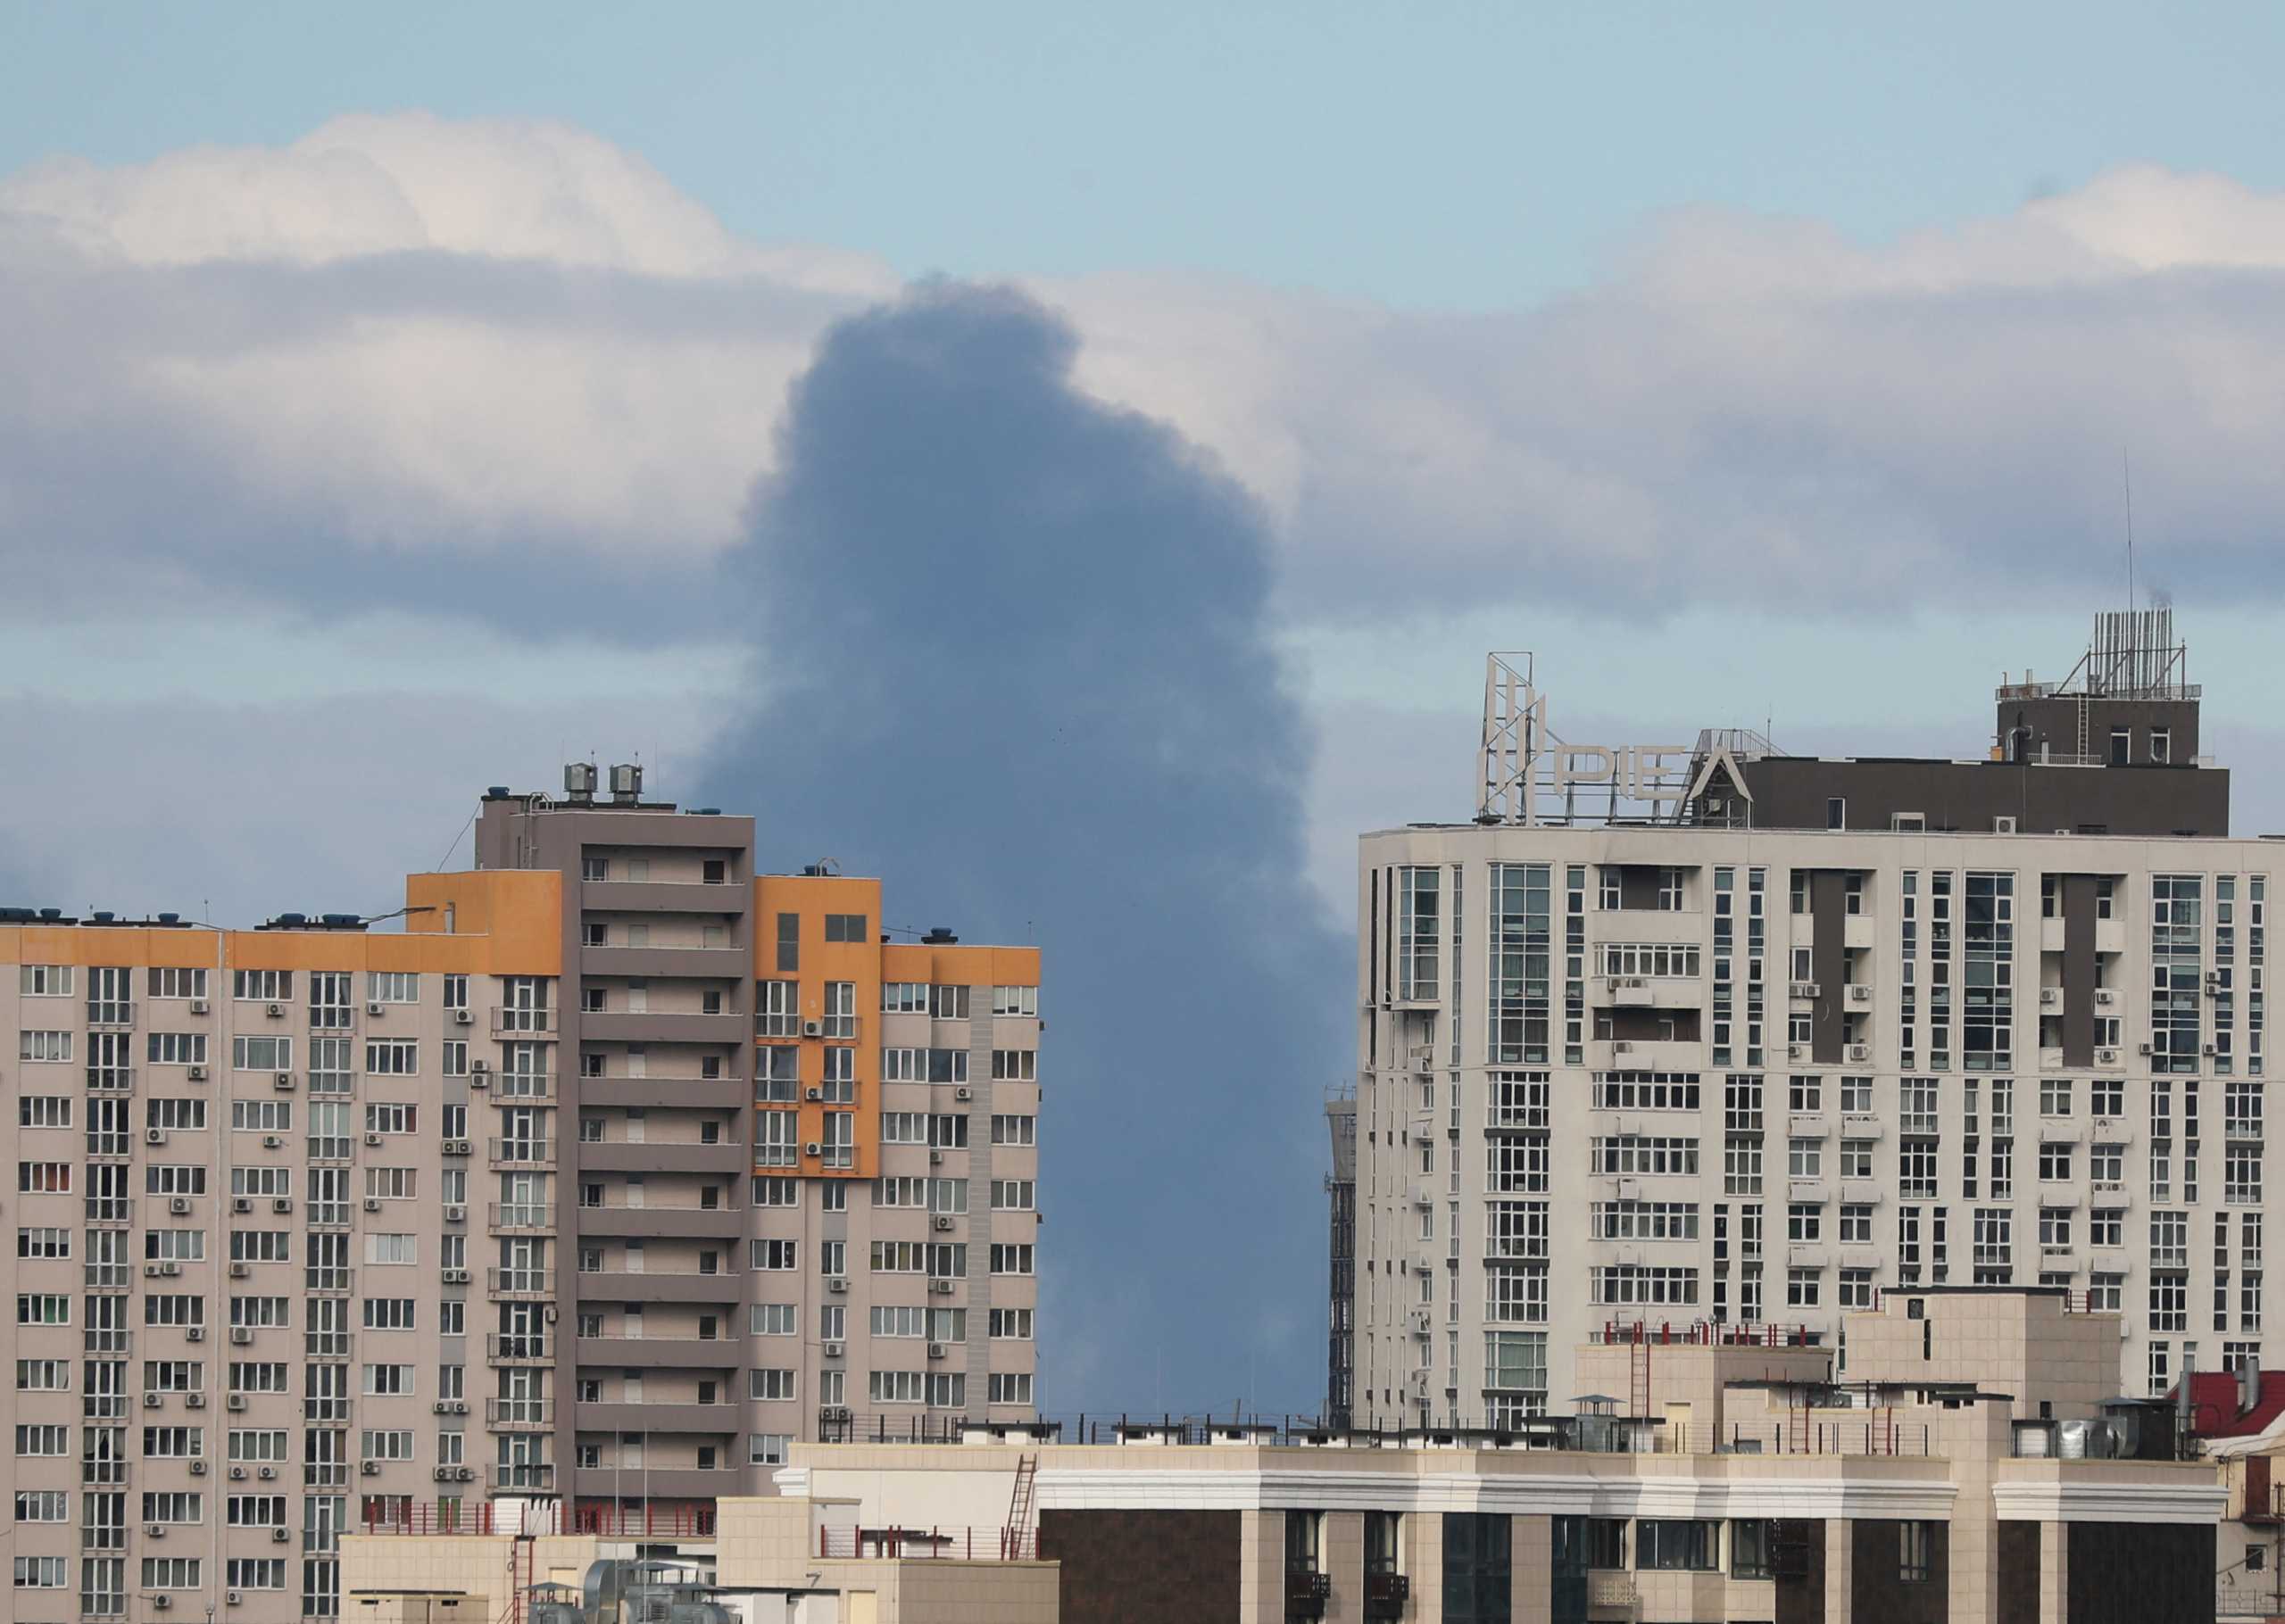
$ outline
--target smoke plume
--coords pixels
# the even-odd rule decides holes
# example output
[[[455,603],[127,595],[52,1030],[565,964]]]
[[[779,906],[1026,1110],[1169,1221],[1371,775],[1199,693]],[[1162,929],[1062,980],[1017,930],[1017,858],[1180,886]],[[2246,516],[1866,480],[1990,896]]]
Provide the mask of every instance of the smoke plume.
[[[1263,518],[1242,491],[1164,425],[1090,401],[1071,385],[1076,337],[1044,309],[1009,291],[939,285],[834,327],[798,385],[728,583],[753,629],[767,696],[717,747],[708,800],[758,811],[765,849],[787,864],[832,856],[849,872],[882,875],[890,924],[955,926],[968,941],[1036,942],[1043,949],[1042,1403],[1043,1408],[1316,1407],[1322,1391],[1324,1301],[1321,1089],[1349,1071],[1350,955],[1304,885],[1300,792],[1310,750],[1269,639],[1270,543]]]

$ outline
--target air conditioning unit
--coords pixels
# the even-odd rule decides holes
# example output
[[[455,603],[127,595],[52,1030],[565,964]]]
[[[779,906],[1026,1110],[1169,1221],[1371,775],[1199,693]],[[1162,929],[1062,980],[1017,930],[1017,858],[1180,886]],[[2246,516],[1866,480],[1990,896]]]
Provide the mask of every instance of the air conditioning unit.
[[[2217,1046],[2214,1043],[2208,1042],[2202,1045],[2201,1052],[2205,1056],[2210,1056],[2217,1054]]]
[[[926,1355],[931,1360],[942,1360],[947,1356],[947,1349],[945,1345],[938,1343],[932,1343],[927,1346]]]
[[[812,1102],[821,1102],[823,1098],[823,1091],[821,1088],[811,1087],[806,1090],[806,1100]]]
[[[1869,983],[1856,983],[1849,986],[1848,992],[1850,1003],[1869,1004],[1872,1000],[1873,989]]]
[[[807,1157],[813,1158],[819,1157],[822,1154],[822,1146],[817,1142],[808,1142],[804,1148],[804,1153]]]
[[[443,1271],[443,1278],[445,1284],[467,1284],[470,1277],[469,1271],[463,1268],[450,1268]]]
[[[203,1081],[206,1080],[206,1068],[203,1065],[193,1065],[187,1068],[188,1080],[192,1081]]]
[[[207,1462],[202,1458],[194,1458],[188,1463],[189,1475],[202,1477],[207,1474]]]
[[[250,1277],[250,1267],[247,1263],[241,1261],[234,1261],[229,1265],[229,1277],[235,1279],[245,1279]]]
[[[145,1139],[146,1143],[154,1146],[166,1144],[168,1137],[167,1131],[162,1128],[154,1127],[146,1129]]]
[[[469,1414],[469,1405],[465,1400],[452,1400],[447,1402],[449,1413],[461,1415]]]
[[[290,1073],[280,1072],[274,1076],[274,1089],[278,1091],[293,1091],[295,1086],[295,1079]]]
[[[367,1012],[370,1016],[380,1016],[384,1012],[384,1007],[382,1002],[378,1000],[369,1000],[367,1004]]]
[[[1807,1057],[1808,1046],[1800,1044],[1788,1044],[1788,1059],[1801,1060]]]
[[[253,1332],[252,1328],[244,1326],[231,1328],[231,1343],[238,1346],[251,1345],[253,1339]]]
[[[968,1101],[972,1099],[972,1090],[967,1086],[960,1086],[955,1089],[955,1099],[959,1101]]]
[[[226,1593],[227,1604],[235,1605],[240,1604],[243,1601],[243,1594],[238,1591],[233,1590]]]
[[[380,1462],[376,1460],[366,1460],[361,1463],[361,1475],[378,1476],[380,1472]]]
[[[193,1409],[203,1409],[205,1405],[204,1395],[200,1392],[189,1392],[185,1395],[184,1402],[187,1408]]]
[[[1994,817],[1994,833],[1999,834],[2015,834],[2017,831],[2017,819],[2012,815],[2000,815]]]
[[[2099,1065],[2118,1065],[2121,1061],[2120,1050],[2114,1048],[2097,1048],[2095,1052],[2095,1063]]]
[[[286,1013],[285,1007],[280,1003],[273,1002],[267,1005],[266,1013],[269,1018],[283,1018]]]
[[[211,1013],[208,1000],[202,998],[195,998],[189,1001],[189,1013],[194,1015],[203,1016]]]
[[[802,1035],[805,1038],[822,1038],[825,1032],[822,1021],[810,1020],[802,1022]]]
[[[150,1409],[158,1409],[163,1406],[163,1395],[156,1391],[146,1391],[143,1396],[144,1407]]]
[[[203,1342],[205,1333],[203,1326],[191,1326],[185,1329],[186,1340],[191,1342]]]
[[[471,1154],[471,1141],[465,1139],[450,1139],[444,1142],[444,1154],[450,1156],[467,1156]]]
[[[278,1214],[288,1214],[294,1209],[291,1197],[272,1197],[272,1212]]]
[[[453,1469],[449,1466],[436,1466],[433,1471],[434,1480],[443,1482],[453,1480]]]
[[[149,1605],[155,1611],[163,1611],[170,1609],[172,1605],[172,1596],[163,1592],[152,1594],[148,1598]]]
[[[377,1131],[369,1131],[364,1135],[364,1143],[369,1147],[376,1148],[379,1147],[382,1141],[382,1135]]]
[[[470,1072],[472,1075],[481,1075],[488,1073],[491,1068],[487,1060],[478,1057],[470,1062]]]
[[[820,1409],[820,1420],[831,1421],[847,1421],[850,1418],[850,1411],[846,1405],[827,1405]]]
[[[2058,987],[2040,987],[2039,994],[2039,1003],[2043,1007],[2059,1007],[2062,1002],[2062,989]]]
[[[2138,1053],[2142,1056],[2150,1056],[2153,1052],[2153,1045],[2148,1041],[2144,1041],[2138,1044]]]
[[[182,1267],[179,1262],[168,1261],[160,1264],[159,1268],[162,1276],[170,1278],[180,1276]]]
[[[248,1400],[246,1395],[240,1393],[231,1393],[227,1396],[226,1406],[229,1411],[243,1413],[248,1408]]]
[[[929,1158],[931,1164],[941,1164],[943,1160],[943,1152],[940,1149],[932,1148],[929,1153]]]
[[[843,1357],[845,1352],[844,1344],[835,1341],[828,1341],[822,1345],[823,1356],[829,1359]]]
[[[1790,982],[1789,993],[1791,998],[1804,999],[1815,999],[1819,994],[1818,982],[1805,981]]]
[[[159,1265],[154,1262],[145,1264],[145,1277],[150,1279],[158,1278],[160,1271]]]
[[[273,1543],[285,1543],[291,1538],[290,1530],[283,1527],[273,1527],[271,1530],[271,1538]]]
[[[370,1196],[363,1198],[363,1210],[369,1213],[378,1213],[381,1209],[380,1198]]]
[[[471,1025],[473,1021],[472,1012],[466,1008],[459,1008],[453,1012],[454,1023],[458,1025]]]
[[[467,1209],[465,1206],[456,1205],[447,1205],[444,1209],[445,1221],[448,1223],[455,1223],[465,1222],[467,1218]]]
[[[953,1290],[953,1282],[948,1279],[938,1279],[930,1280],[929,1288],[931,1293],[938,1295],[951,1295]]]
[[[1866,1044],[1853,1044],[1847,1047],[1848,1057],[1850,1061],[1861,1063],[1870,1060],[1872,1048]]]
[[[839,1276],[828,1279],[827,1288],[831,1293],[846,1293],[850,1288],[847,1278]]]
[[[2114,990],[2099,988],[2093,990],[2093,1002],[2098,1006],[2108,1007],[2115,1002],[2115,994]]]
[[[145,1525],[145,1537],[151,1538],[162,1538],[167,1536],[167,1525],[161,1523],[150,1523]]]
[[[169,1198],[169,1213],[179,1215],[187,1214],[191,1211],[189,1197],[183,1196],[175,1196]]]
[[[954,1228],[953,1220],[951,1216],[939,1214],[933,1219],[933,1228],[939,1231],[950,1231]]]

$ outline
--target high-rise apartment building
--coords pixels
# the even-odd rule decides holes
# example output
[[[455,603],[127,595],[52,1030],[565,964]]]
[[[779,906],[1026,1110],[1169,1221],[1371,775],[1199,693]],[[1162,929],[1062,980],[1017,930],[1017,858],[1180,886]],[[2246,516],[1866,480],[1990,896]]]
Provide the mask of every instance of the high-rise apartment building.
[[[1788,757],[1752,733],[1709,731],[1684,747],[1566,744],[1521,666],[1492,659],[1476,820],[1367,834],[1361,844],[1353,1411],[1361,1423],[1566,1414],[1579,1392],[1567,1352],[1611,1322],[1707,1322],[1730,1335],[1836,1337],[1842,1314],[1903,1286],[2050,1285],[2123,1313],[2125,1390],[2164,1393],[2184,1370],[2280,1358],[2265,1318],[2265,922],[2273,842],[2228,836],[2228,775],[2198,756],[2198,702],[2165,610],[2099,617],[2090,652],[2065,683],[2003,686],[1989,756],[1966,762]]]
[[[286,916],[253,931],[12,909],[0,915],[0,1005],[16,1243],[4,1261],[14,1305],[13,1380],[0,1395],[12,1446],[12,1620],[144,1618],[154,1608],[253,1624],[340,1612],[335,1541],[345,1528],[410,1521],[442,1529],[513,1518],[498,1503],[553,1499],[548,1525],[702,1527],[717,1496],[768,1494],[789,1442],[1033,1413],[1039,962],[1036,949],[884,940],[879,882],[821,872],[757,874],[752,819],[643,801],[636,768],[598,797],[592,768],[573,768],[564,800],[492,790],[479,808],[475,872],[411,875],[403,932],[370,932],[353,916]]]

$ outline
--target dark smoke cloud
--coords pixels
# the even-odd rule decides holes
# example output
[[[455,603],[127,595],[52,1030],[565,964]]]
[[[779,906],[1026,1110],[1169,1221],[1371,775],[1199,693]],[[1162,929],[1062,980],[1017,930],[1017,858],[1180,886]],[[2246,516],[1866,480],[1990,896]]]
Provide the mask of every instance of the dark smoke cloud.
[[[884,879],[891,923],[955,925],[968,940],[1037,941],[1044,957],[1043,1405],[1052,1410],[1203,1406],[1316,1407],[1323,1388],[1322,1087],[1350,1071],[1351,957],[1304,885],[1301,791],[1310,749],[1268,639],[1269,537],[1249,498],[1163,425],[1086,400],[1068,382],[1076,341],[1059,319],[1012,292],[939,286],[834,327],[791,401],[777,475],[757,495],[751,537],[728,572],[754,623],[771,697],[719,748],[708,799],[758,810],[766,847],[788,863],[826,857]]]

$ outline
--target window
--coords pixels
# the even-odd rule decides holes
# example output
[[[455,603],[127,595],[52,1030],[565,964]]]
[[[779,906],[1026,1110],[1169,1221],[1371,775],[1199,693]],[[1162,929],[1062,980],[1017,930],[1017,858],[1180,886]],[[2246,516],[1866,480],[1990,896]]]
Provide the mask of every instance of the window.
[[[235,970],[233,974],[233,997],[235,1000],[269,1003],[289,1001],[293,996],[293,975],[291,971],[277,970]]]
[[[1837,831],[1846,829],[1846,802],[1844,798],[1828,798],[1826,805],[1827,829]]]
[[[1037,986],[998,985],[993,988],[993,1013],[995,1016],[1012,1016],[1035,1018],[1038,1013],[1038,990]]]
[[[1789,1140],[1788,1166],[1789,1177],[1799,1179],[1822,1178],[1822,1140],[1807,1138],[1794,1138]]]
[[[1794,1244],[1816,1244],[1821,1239],[1822,1207],[1816,1204],[1796,1204],[1790,1205],[1788,1211],[1788,1239]]]
[[[1015,1244],[994,1243],[991,1247],[990,1272],[995,1275],[1031,1275],[1034,1272],[1034,1247],[1031,1243]]]
[[[1928,1582],[1933,1576],[1936,1525],[1928,1521],[1907,1520],[1900,1523],[1899,1581],[1908,1583]]]
[[[2152,725],[2148,731],[2149,760],[2154,763],[2164,764],[2171,761],[2171,749],[2170,728]]]
[[[233,1065],[239,1071],[280,1072],[292,1070],[293,1044],[291,1038],[237,1036],[233,1039]]]
[[[868,940],[867,916],[863,915],[827,914],[824,919],[825,940],[829,943],[860,943]]]
[[[1635,1523],[1636,1568],[1641,1570],[1711,1571],[1716,1568],[1719,1523],[1708,1520],[1638,1518]]]
[[[369,974],[368,998],[371,1000],[396,1004],[413,1004],[418,1002],[418,974],[414,973],[376,971]]]
[[[750,1398],[769,1402],[794,1400],[797,1393],[795,1371],[785,1368],[756,1368],[749,1370]]]

